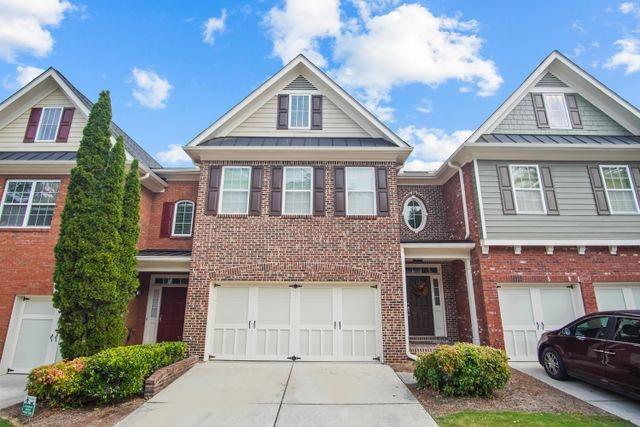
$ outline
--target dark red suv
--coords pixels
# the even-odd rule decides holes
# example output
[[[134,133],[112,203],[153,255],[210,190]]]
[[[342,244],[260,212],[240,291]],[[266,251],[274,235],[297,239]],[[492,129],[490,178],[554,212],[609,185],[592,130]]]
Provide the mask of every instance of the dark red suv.
[[[563,380],[571,376],[625,395],[640,400],[640,310],[628,310],[593,313],[576,320],[561,329],[544,333],[538,344],[538,359],[550,377],[557,380]]]

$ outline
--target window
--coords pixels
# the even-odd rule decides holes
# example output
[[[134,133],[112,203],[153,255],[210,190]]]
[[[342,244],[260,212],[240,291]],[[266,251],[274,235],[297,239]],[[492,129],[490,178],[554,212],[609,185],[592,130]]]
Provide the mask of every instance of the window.
[[[552,129],[570,129],[572,128],[564,94],[543,94],[545,107],[549,123],[549,127]]]
[[[636,344],[640,344],[640,320],[636,319],[628,318],[618,318],[617,320],[614,338],[614,341]]]
[[[43,108],[35,140],[37,142],[52,142],[56,140],[63,109],[60,107],[47,107]]]
[[[172,230],[172,236],[191,236],[192,231],[194,208],[194,203],[190,201],[180,201],[175,204],[174,220]]]
[[[283,209],[283,214],[304,215],[310,215],[312,212],[312,168],[308,167],[284,167],[284,186]]]
[[[219,210],[221,214],[247,214],[249,201],[250,185],[251,167],[223,167],[220,206]]]
[[[364,167],[347,167],[345,170],[347,191],[346,193],[347,215],[375,215],[376,211],[375,177],[374,168]]]
[[[411,196],[405,203],[403,213],[404,219],[406,224],[412,231],[417,232],[421,231],[424,227],[426,222],[426,210],[424,205],[421,200],[414,196]]]
[[[296,129],[310,129],[310,95],[290,95],[289,118],[289,128]]]
[[[608,202],[612,213],[626,214],[638,212],[638,203],[630,176],[629,170],[627,166],[602,166],[601,164],[600,168],[602,175]]]
[[[594,317],[580,323],[575,326],[574,333],[576,337],[592,338],[597,339],[606,339],[606,330],[608,322],[609,317]]]
[[[433,302],[435,306],[440,306],[441,304],[441,299],[439,283],[437,278],[432,278],[433,298]]]
[[[7,181],[7,183],[0,210],[0,227],[49,227],[52,219],[56,200],[60,185],[60,181]]]
[[[540,175],[537,165],[510,165],[510,171],[517,213],[542,214],[546,213],[543,197],[542,187],[540,181]]]

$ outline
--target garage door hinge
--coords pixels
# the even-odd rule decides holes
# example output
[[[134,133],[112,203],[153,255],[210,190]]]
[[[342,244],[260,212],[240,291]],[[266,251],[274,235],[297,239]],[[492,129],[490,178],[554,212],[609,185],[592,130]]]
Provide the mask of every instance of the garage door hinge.
[[[573,289],[574,287],[574,285],[572,284],[565,287],[568,288]]]
[[[300,288],[303,286],[296,284],[294,284],[292,285],[288,286],[295,289]]]
[[[23,301],[28,301],[31,299],[28,297],[23,296],[23,298],[22,296]]]
[[[378,288],[378,285],[372,285],[369,287],[376,289]]]
[[[214,284],[213,287],[216,288],[222,286],[219,284]]]
[[[8,373],[14,372],[14,369],[10,368],[8,368],[7,370],[7,374]]]
[[[379,357],[375,357],[372,359],[379,362],[380,361],[380,357],[378,356]]]
[[[293,356],[286,358],[295,362],[296,360],[300,360],[301,358],[294,355],[295,356]]]
[[[210,360],[215,359],[215,356],[211,355],[209,355],[208,359]]]

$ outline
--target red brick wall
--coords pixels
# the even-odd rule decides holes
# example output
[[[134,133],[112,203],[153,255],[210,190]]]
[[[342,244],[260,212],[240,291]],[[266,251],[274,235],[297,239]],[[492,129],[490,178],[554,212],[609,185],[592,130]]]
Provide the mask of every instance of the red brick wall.
[[[443,190],[442,186],[425,185],[398,185],[401,232],[401,241],[405,242],[412,241],[419,241],[432,240],[439,241],[448,239],[447,231],[447,221],[445,211],[443,208]],[[406,224],[402,213],[406,200],[412,196],[418,197],[424,204],[427,212],[425,227],[417,233],[411,230]]]
[[[405,354],[402,279],[399,239],[399,210],[396,191],[396,164],[383,164],[388,167],[389,185],[390,215],[386,217],[351,218],[334,216],[333,189],[333,167],[338,163],[326,163],[326,192],[325,197],[326,217],[273,217],[268,215],[270,171],[270,162],[264,170],[261,216],[211,216],[204,213],[209,164],[204,165],[200,178],[194,239],[185,323],[185,340],[189,343],[191,353],[201,356],[205,353],[205,335],[210,284],[215,280],[302,281],[373,281],[381,284],[384,355],[388,362],[404,360]]]
[[[69,176],[0,176],[0,195],[4,194],[6,181],[10,179],[59,179],[61,183],[50,229],[28,229],[24,228],[0,229],[0,264],[2,268],[0,283],[0,355],[3,349],[14,301],[16,295],[51,295],[53,291],[52,278],[54,267],[54,248],[58,237],[60,225],[60,215],[62,211],[67,190]]]
[[[163,203],[168,202],[176,202],[182,200],[190,200],[195,202],[197,197],[197,190],[198,182],[194,181],[182,182],[171,181],[163,193],[155,193],[152,198],[148,212],[148,224],[145,239],[145,248],[152,249],[173,249],[186,250],[191,249],[192,243],[192,238],[188,237],[160,237],[160,229]]]

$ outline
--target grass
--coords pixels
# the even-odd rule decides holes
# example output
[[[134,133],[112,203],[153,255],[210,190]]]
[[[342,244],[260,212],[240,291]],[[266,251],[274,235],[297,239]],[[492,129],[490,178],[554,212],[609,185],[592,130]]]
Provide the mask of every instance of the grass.
[[[0,418],[0,427],[13,427],[14,425],[14,424],[7,420],[2,418]]]
[[[591,427],[618,426],[631,426],[633,425],[623,420],[612,417],[576,414],[533,413],[515,412],[494,412],[466,411],[437,418],[437,423],[443,427],[472,426],[476,427],[525,425],[528,427],[544,426],[545,427],[555,426],[562,427],[578,427],[587,426]]]

